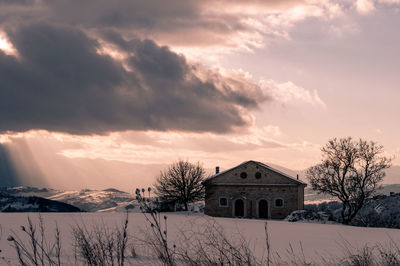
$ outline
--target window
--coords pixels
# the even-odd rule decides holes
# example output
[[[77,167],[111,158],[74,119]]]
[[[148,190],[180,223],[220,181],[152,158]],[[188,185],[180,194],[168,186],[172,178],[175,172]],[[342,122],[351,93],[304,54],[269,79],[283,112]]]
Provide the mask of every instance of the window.
[[[257,179],[261,179],[261,175],[262,176],[260,172],[256,172],[255,175],[256,180]]]
[[[240,175],[241,178],[243,179],[247,178],[247,173],[246,172],[242,172]]]
[[[278,207],[279,208],[284,206],[284,202],[283,199],[279,198],[275,200],[275,207]]]
[[[220,197],[219,202],[219,206],[222,207],[227,207],[228,205],[228,199],[225,197]]]

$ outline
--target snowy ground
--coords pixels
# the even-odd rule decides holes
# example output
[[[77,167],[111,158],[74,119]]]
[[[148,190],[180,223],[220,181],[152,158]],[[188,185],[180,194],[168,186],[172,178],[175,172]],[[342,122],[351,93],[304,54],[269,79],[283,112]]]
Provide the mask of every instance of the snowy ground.
[[[370,228],[355,227],[332,224],[294,223],[282,221],[268,221],[268,228],[272,251],[284,256],[291,244],[295,250],[300,251],[302,245],[305,257],[318,259],[329,256],[339,256],[343,254],[344,245],[342,244],[345,239],[355,248],[359,248],[367,244],[371,246],[378,244],[387,246],[391,240],[400,245],[400,229]],[[184,213],[168,213],[168,240],[172,243],[179,245],[179,238],[184,230],[193,230],[214,221],[222,226],[226,234],[230,237],[241,235],[248,240],[256,255],[261,257],[265,249],[265,237],[264,228],[265,220],[249,219],[211,218],[202,214],[194,215],[188,215]],[[103,224],[112,227],[122,222],[124,213],[112,213],[42,213],[48,236],[51,241],[56,222],[61,230],[62,244],[65,250],[64,255],[65,261],[73,262],[72,239],[71,228],[77,224],[85,224],[89,229],[92,224]],[[1,234],[0,239],[0,256],[15,263],[16,255],[6,238],[13,232],[23,236],[19,226],[27,224],[26,219],[28,215],[37,223],[38,214],[16,213],[0,213]],[[134,237],[131,239],[143,237],[142,231],[146,229],[146,223],[141,213],[130,213],[129,218],[129,233]],[[144,260],[152,261],[148,249],[147,253],[138,249],[139,261]],[[0,265],[5,264],[4,260],[0,259]]]

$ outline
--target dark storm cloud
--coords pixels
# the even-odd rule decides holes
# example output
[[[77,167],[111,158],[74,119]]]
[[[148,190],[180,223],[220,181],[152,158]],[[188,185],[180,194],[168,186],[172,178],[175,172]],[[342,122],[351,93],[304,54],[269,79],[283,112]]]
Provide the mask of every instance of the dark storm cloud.
[[[197,1],[189,1],[171,0],[167,1],[161,0],[150,1],[132,0],[119,0],[115,1],[101,0],[90,0],[86,1],[74,0],[67,1],[63,0],[45,0],[44,3],[50,9],[54,15],[53,19],[59,19],[65,22],[77,22],[95,26],[103,26],[130,27],[135,26],[138,28],[142,27],[145,28],[170,27],[178,23],[179,18],[187,18],[191,17],[194,19],[199,16],[199,9],[202,4]]]
[[[24,19],[34,20],[38,19],[61,24],[78,25],[90,30],[109,28],[117,29],[121,33],[130,38],[134,35],[143,38],[148,38],[172,45],[195,46],[223,45],[232,46],[231,37],[236,36],[239,32],[256,34],[261,33],[247,22],[252,18],[245,15],[241,16],[239,10],[245,10],[249,8],[258,11],[262,14],[276,8],[283,8],[301,4],[305,0],[272,0],[266,1],[256,0],[242,1],[244,0],[232,1],[228,0],[222,1],[207,0],[201,1],[161,0],[148,1],[136,0],[89,0],[85,1],[71,0],[44,0],[38,1],[18,0],[18,3],[35,3],[24,9],[15,7],[10,0],[0,0],[6,3],[10,2],[10,7],[2,6],[0,13],[0,22],[13,25]]]
[[[205,80],[198,77],[198,68],[188,63],[184,57],[173,52],[167,47],[158,45],[153,41],[136,39],[127,41],[116,33],[108,32],[108,39],[132,55],[126,61],[129,71],[124,68],[122,63],[98,52],[100,45],[95,39],[88,37],[81,29],[68,25],[51,25],[45,22],[39,23],[21,24],[6,31],[9,37],[19,54],[18,58],[0,52],[0,131],[24,131],[32,129],[42,129],[79,134],[100,134],[112,131],[135,130],[172,130],[225,132],[250,125],[247,117],[249,109],[257,108],[259,103],[266,99],[257,87],[248,88],[245,83],[213,73]]]
[[[141,0],[117,0],[113,1],[103,0],[88,0],[84,1],[74,0],[44,0],[45,5],[52,11],[53,19],[57,18],[63,21],[76,22],[98,26],[134,27],[138,28],[156,30],[172,30],[178,28],[209,28],[220,32],[238,29],[244,29],[245,27],[237,16],[229,15],[232,11],[228,8],[241,6],[244,8],[251,7],[255,7],[260,10],[265,9],[288,7],[306,2],[302,0],[233,0],[206,0],[200,1],[162,0],[143,1]],[[224,10],[212,10],[215,6],[224,8]]]
[[[0,5],[4,4],[5,5],[23,5],[30,4],[28,5],[34,4],[34,1],[36,0],[0,0]]]
[[[209,8],[213,1],[191,1],[171,0],[167,1],[161,0],[150,1],[132,0],[120,0],[116,1],[100,0],[77,1],[75,0],[68,1],[62,0],[51,0],[44,1],[44,5],[48,11],[44,13],[44,17],[48,20],[77,25],[78,24],[93,29],[113,28],[131,38],[133,34],[142,38],[147,38],[159,40],[170,44],[199,45],[207,45],[227,42],[226,36],[240,30],[246,30],[248,27],[235,16],[227,14],[220,14],[214,11],[212,15],[205,15],[204,8]]]

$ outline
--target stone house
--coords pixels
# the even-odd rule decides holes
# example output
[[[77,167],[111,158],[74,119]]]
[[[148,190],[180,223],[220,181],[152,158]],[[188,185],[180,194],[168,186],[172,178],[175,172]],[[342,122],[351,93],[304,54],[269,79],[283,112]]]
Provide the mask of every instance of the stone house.
[[[265,164],[254,161],[247,161],[237,166],[219,173],[219,167],[216,167],[216,174],[202,182],[205,187],[205,206],[204,213],[209,216],[226,217],[240,217],[253,218],[276,219],[283,219],[293,211],[304,209],[304,189],[307,184]]]

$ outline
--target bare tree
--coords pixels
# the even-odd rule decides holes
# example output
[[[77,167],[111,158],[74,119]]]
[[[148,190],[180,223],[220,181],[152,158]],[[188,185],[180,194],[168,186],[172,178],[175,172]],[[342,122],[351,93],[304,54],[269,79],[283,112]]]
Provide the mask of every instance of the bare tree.
[[[166,171],[161,171],[160,175],[157,179],[155,186],[156,190],[155,192],[158,196],[184,204],[185,210],[188,211],[188,203],[203,199],[204,195],[204,189],[202,182],[206,175],[204,168],[199,163],[193,164],[187,161],[181,160],[170,165]]]
[[[307,176],[314,190],[331,195],[338,198],[342,203],[342,207],[341,216],[343,224],[349,224],[363,206],[365,201],[379,188],[379,185],[385,176],[384,170],[390,167],[391,163],[391,159],[383,156],[383,147],[372,141],[368,142],[361,139],[359,141],[355,141],[350,137],[338,139],[335,138],[331,140],[321,149],[323,154],[322,162],[308,169]]]

